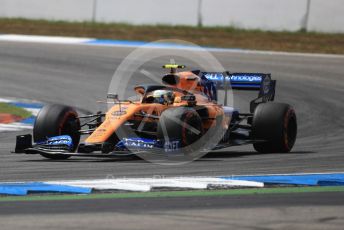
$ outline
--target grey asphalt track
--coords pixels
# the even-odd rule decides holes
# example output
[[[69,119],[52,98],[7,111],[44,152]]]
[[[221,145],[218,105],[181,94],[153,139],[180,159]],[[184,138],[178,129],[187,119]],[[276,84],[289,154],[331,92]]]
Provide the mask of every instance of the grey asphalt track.
[[[165,166],[148,163],[141,160],[121,161],[94,159],[73,159],[65,161],[50,161],[37,156],[14,155],[10,153],[14,146],[15,136],[21,133],[0,133],[0,181],[22,181],[68,179],[84,179],[114,177],[189,176],[209,176],[242,174],[293,173],[344,171],[343,137],[344,125],[343,109],[344,73],[344,58],[334,58],[218,52],[214,54],[223,65],[232,71],[263,72],[271,72],[274,78],[278,80],[276,101],[289,103],[294,106],[297,112],[299,127],[299,136],[293,152],[286,154],[256,154],[251,146],[238,147],[219,152],[188,164],[176,166]],[[72,228],[78,229],[217,229],[340,229],[343,225],[343,202],[342,193],[328,193],[310,194],[280,195],[185,198],[146,199],[122,200],[47,202],[42,201],[30,202],[1,203],[0,221],[3,229],[17,229],[21,228],[48,229]],[[110,80],[117,66],[132,50],[131,48],[118,48],[63,45],[35,44],[0,42],[0,97],[16,97],[42,101],[48,103],[59,103],[68,104],[89,111],[97,111],[100,107],[94,102],[105,98]],[[242,95],[233,97],[235,106],[243,107],[252,95]],[[144,67],[149,71],[159,73],[162,60],[155,60]],[[139,81],[135,78],[133,84]]]
[[[107,176],[122,177],[153,176],[206,176],[244,174],[290,173],[317,172],[344,171],[344,118],[343,114],[344,100],[344,58],[334,58],[232,53],[221,52],[213,53],[223,66],[232,71],[269,72],[278,80],[277,87],[276,101],[289,103],[295,107],[298,119],[299,131],[297,142],[292,152],[287,154],[256,154],[251,146],[235,147],[209,156],[188,164],[176,166],[166,166],[153,164],[142,161],[120,161],[92,159],[73,159],[66,161],[54,161],[46,160],[39,156],[14,155],[9,152],[14,148],[15,133],[0,133],[1,146],[0,181],[107,178]],[[60,103],[67,104],[90,111],[96,111],[101,107],[95,102],[105,98],[114,71],[124,58],[133,50],[132,48],[96,47],[77,45],[34,44],[6,42],[0,42],[0,97],[16,97],[42,101],[49,103]],[[163,73],[161,60],[154,60],[144,67],[154,73]],[[254,95],[234,96],[234,105],[241,107]],[[139,81],[135,78],[132,86]],[[180,61],[176,56],[175,61]]]
[[[271,229],[342,229],[344,221],[343,193],[332,192],[334,193],[319,193],[277,194],[263,195],[223,196],[207,197],[143,198],[84,200],[49,201],[1,202],[0,214],[1,229],[62,229],[119,229],[164,229],[168,230],[181,229]]]

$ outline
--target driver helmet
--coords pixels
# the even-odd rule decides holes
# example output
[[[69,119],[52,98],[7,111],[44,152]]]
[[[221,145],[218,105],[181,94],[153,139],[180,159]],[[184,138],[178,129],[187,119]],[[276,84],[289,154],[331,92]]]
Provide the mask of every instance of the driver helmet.
[[[173,91],[169,90],[157,90],[153,92],[154,101],[157,103],[164,104],[173,104],[174,102],[175,96]]]

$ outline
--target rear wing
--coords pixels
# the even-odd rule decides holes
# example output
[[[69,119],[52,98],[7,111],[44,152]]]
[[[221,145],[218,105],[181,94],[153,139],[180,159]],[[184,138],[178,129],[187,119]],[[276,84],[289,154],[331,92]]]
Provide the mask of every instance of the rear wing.
[[[276,81],[271,79],[271,74],[261,73],[231,73],[227,71],[225,72],[202,72],[202,77],[215,83],[217,89],[225,89],[225,100],[224,104],[227,105],[227,92],[229,87],[235,90],[254,90],[259,91],[258,98],[254,99],[250,104],[250,112],[253,113],[255,108],[258,104],[263,103],[274,100],[275,93]]]
[[[219,72],[203,72],[202,75],[209,80],[213,81],[216,85],[216,87],[220,88],[224,88],[225,83],[230,83],[232,89],[244,89],[259,90],[261,87],[261,85],[265,78],[268,77],[271,79],[271,75],[270,74],[258,73],[239,73]],[[225,75],[225,79],[224,81],[224,77]]]

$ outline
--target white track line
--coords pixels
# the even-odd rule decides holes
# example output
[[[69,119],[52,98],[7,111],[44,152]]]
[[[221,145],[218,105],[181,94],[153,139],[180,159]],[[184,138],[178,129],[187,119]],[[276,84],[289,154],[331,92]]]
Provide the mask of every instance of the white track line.
[[[13,100],[6,99],[2,98],[0,98],[0,102],[9,103],[13,101]]]
[[[41,109],[31,108],[23,108],[26,110],[30,112],[33,116],[37,116],[39,112]]]
[[[278,174],[253,174],[255,175],[250,174],[246,175],[239,175],[221,176],[218,177],[222,178],[240,177],[253,176],[290,176],[307,175],[317,175],[334,174],[344,174],[342,171],[338,172],[328,171],[330,172],[324,172],[318,173],[320,172],[314,173],[290,173],[282,174],[284,173]]]
[[[44,183],[53,184],[66,185],[84,187],[91,188],[99,190],[116,190],[137,191],[141,191],[143,192],[150,191],[154,188],[174,188],[197,189],[206,189],[210,186],[233,187],[264,187],[264,184],[260,182],[247,181],[241,180],[231,180],[212,177],[201,178],[199,177],[183,177],[179,178],[163,178],[159,179],[153,178],[139,178],[117,179],[84,180],[56,181],[48,181]]]
[[[0,124],[0,132],[9,131],[19,131],[23,130],[32,129],[32,126],[30,125],[25,124],[21,123],[12,123],[10,124]]]
[[[90,188],[100,190],[116,190],[135,191],[139,191],[146,192],[151,190],[151,186],[149,185],[144,185],[132,183],[128,182],[129,183],[122,183],[117,181],[109,180],[92,180],[88,181],[84,180],[86,181],[69,181],[57,182],[59,181],[53,182],[46,182],[44,183],[51,184],[65,185],[74,186],[88,188]]]
[[[23,42],[42,43],[48,43],[67,44],[77,44],[87,42],[94,40],[95,39],[85,38],[67,37],[49,36],[45,36],[25,35],[17,35],[10,34],[6,35],[0,35],[0,41],[4,41]]]

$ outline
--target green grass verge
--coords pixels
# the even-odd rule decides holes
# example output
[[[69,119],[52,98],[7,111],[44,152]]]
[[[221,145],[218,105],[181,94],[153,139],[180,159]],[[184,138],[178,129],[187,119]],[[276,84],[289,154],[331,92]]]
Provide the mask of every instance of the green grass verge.
[[[270,188],[248,189],[215,190],[203,190],[181,191],[152,192],[141,192],[119,193],[94,194],[86,195],[46,195],[40,196],[36,195],[22,196],[4,196],[0,197],[0,202],[19,201],[31,201],[72,200],[97,199],[119,199],[142,198],[153,198],[184,197],[191,197],[214,196],[223,196],[238,195],[279,194],[301,193],[312,192],[344,192],[344,186],[325,186],[323,187],[298,187]]]
[[[23,118],[27,118],[33,115],[28,111],[22,108],[11,105],[11,104],[0,102],[0,114],[10,114],[18,116]]]
[[[337,54],[344,54],[344,34],[331,34],[307,32],[302,31],[296,32],[279,32],[237,29],[232,27],[205,27],[175,26],[162,25],[152,26],[146,25],[138,26],[125,24],[105,23],[79,22],[50,21],[40,20],[12,19],[2,18],[0,21],[0,33],[5,34],[25,34],[42,35],[65,36],[90,37],[106,39],[127,40],[153,41],[163,39],[179,39],[195,43],[204,46],[266,50],[296,52],[322,53]]]

